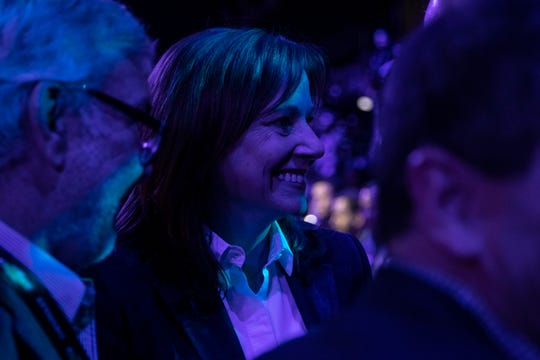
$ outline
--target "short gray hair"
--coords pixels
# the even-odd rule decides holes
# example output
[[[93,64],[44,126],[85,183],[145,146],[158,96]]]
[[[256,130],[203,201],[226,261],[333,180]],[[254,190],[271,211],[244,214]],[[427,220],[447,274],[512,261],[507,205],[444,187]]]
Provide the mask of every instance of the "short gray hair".
[[[22,136],[19,121],[23,104],[29,92],[21,93],[21,86],[9,86],[10,82],[25,82],[43,79],[84,82],[99,85],[114,66],[123,59],[129,59],[142,71],[149,72],[154,59],[155,45],[146,32],[143,24],[121,4],[112,0],[0,0],[0,79],[8,82],[0,82],[0,107],[2,114],[0,121],[0,166],[4,161],[14,142]]]

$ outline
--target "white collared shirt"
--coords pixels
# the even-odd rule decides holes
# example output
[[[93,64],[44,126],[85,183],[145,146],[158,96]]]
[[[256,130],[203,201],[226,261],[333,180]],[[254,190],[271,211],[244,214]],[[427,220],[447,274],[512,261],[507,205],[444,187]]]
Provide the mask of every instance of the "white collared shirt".
[[[257,293],[253,292],[248,284],[247,278],[242,269],[246,256],[244,249],[238,246],[229,244],[213,232],[211,246],[214,255],[226,271],[228,290],[223,298],[223,302],[230,318],[247,360],[252,359],[286,341],[306,333],[306,328],[302,318],[287,282],[285,274],[291,276],[293,268],[293,254],[284,235],[277,222],[273,222],[270,228],[270,248],[268,260],[262,271],[263,277],[263,282]]]
[[[68,320],[73,321],[74,318],[85,294],[86,289],[85,285],[78,275],[61,263],[48,253],[31,242],[6,224],[0,221],[0,246],[12,255],[29,269],[41,282],[47,289],[63,310]],[[79,338],[89,357],[93,360],[98,359],[95,329],[95,319],[93,319],[89,325],[80,332]]]

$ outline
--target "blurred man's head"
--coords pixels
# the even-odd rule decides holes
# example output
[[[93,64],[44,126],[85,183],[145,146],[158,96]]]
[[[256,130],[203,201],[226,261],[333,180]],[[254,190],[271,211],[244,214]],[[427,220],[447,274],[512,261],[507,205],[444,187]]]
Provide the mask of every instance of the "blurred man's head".
[[[540,315],[537,305],[540,300],[540,209],[538,204],[540,176],[540,48],[540,3],[533,0],[480,0],[449,8],[406,40],[385,84],[374,142],[374,174],[378,188],[375,234],[377,241],[387,245],[391,256],[458,277],[474,289],[510,326],[518,328],[536,341],[540,341]]]

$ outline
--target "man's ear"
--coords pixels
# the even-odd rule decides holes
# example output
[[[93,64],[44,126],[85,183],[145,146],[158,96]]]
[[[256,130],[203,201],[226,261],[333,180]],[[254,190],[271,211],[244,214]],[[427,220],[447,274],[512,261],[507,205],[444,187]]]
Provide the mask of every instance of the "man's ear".
[[[67,145],[65,122],[62,113],[61,105],[59,101],[61,88],[59,84],[51,81],[40,81],[33,89],[27,106],[28,122],[28,129],[35,146],[41,153],[45,160],[49,162],[55,169],[60,170],[64,168]]]
[[[474,257],[481,250],[483,243],[483,237],[478,233],[477,206],[481,198],[482,184],[482,178],[476,170],[444,149],[432,146],[426,146],[414,150],[409,156],[406,165],[406,175],[407,187],[412,201],[414,225],[436,246],[440,247],[458,257]]]

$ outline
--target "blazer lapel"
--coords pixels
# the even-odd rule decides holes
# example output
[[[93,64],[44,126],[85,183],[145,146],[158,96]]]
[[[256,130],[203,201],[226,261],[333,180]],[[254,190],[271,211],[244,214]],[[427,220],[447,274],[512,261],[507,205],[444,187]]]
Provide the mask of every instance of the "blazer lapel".
[[[303,266],[301,278],[297,269],[294,270],[292,276],[288,278],[288,283],[291,290],[297,306],[301,314],[307,329],[311,330],[323,321],[330,318],[336,311],[339,307],[339,302],[337,296],[338,291],[334,276],[334,272],[332,264],[324,260],[327,250],[326,239],[320,238],[312,225],[301,221],[300,226],[306,238],[306,247],[300,252],[295,254],[295,256],[301,256],[299,263],[304,263],[303,258],[308,253],[310,257],[316,252],[322,261]]]
[[[302,316],[304,323],[309,331],[318,325],[322,321],[330,318],[333,313],[337,310],[338,304],[336,286],[333,275],[332,266],[329,264],[324,264],[316,269],[310,269],[309,283],[304,282],[295,274],[288,278],[288,283],[298,308]]]
[[[156,285],[157,290],[176,321],[189,339],[193,347],[197,352],[199,357],[206,360],[230,358],[231,359],[245,359],[242,349],[224,306],[221,306],[210,314],[201,314],[197,313],[192,309],[187,309],[185,300],[180,292],[175,287],[168,284],[161,283]]]

